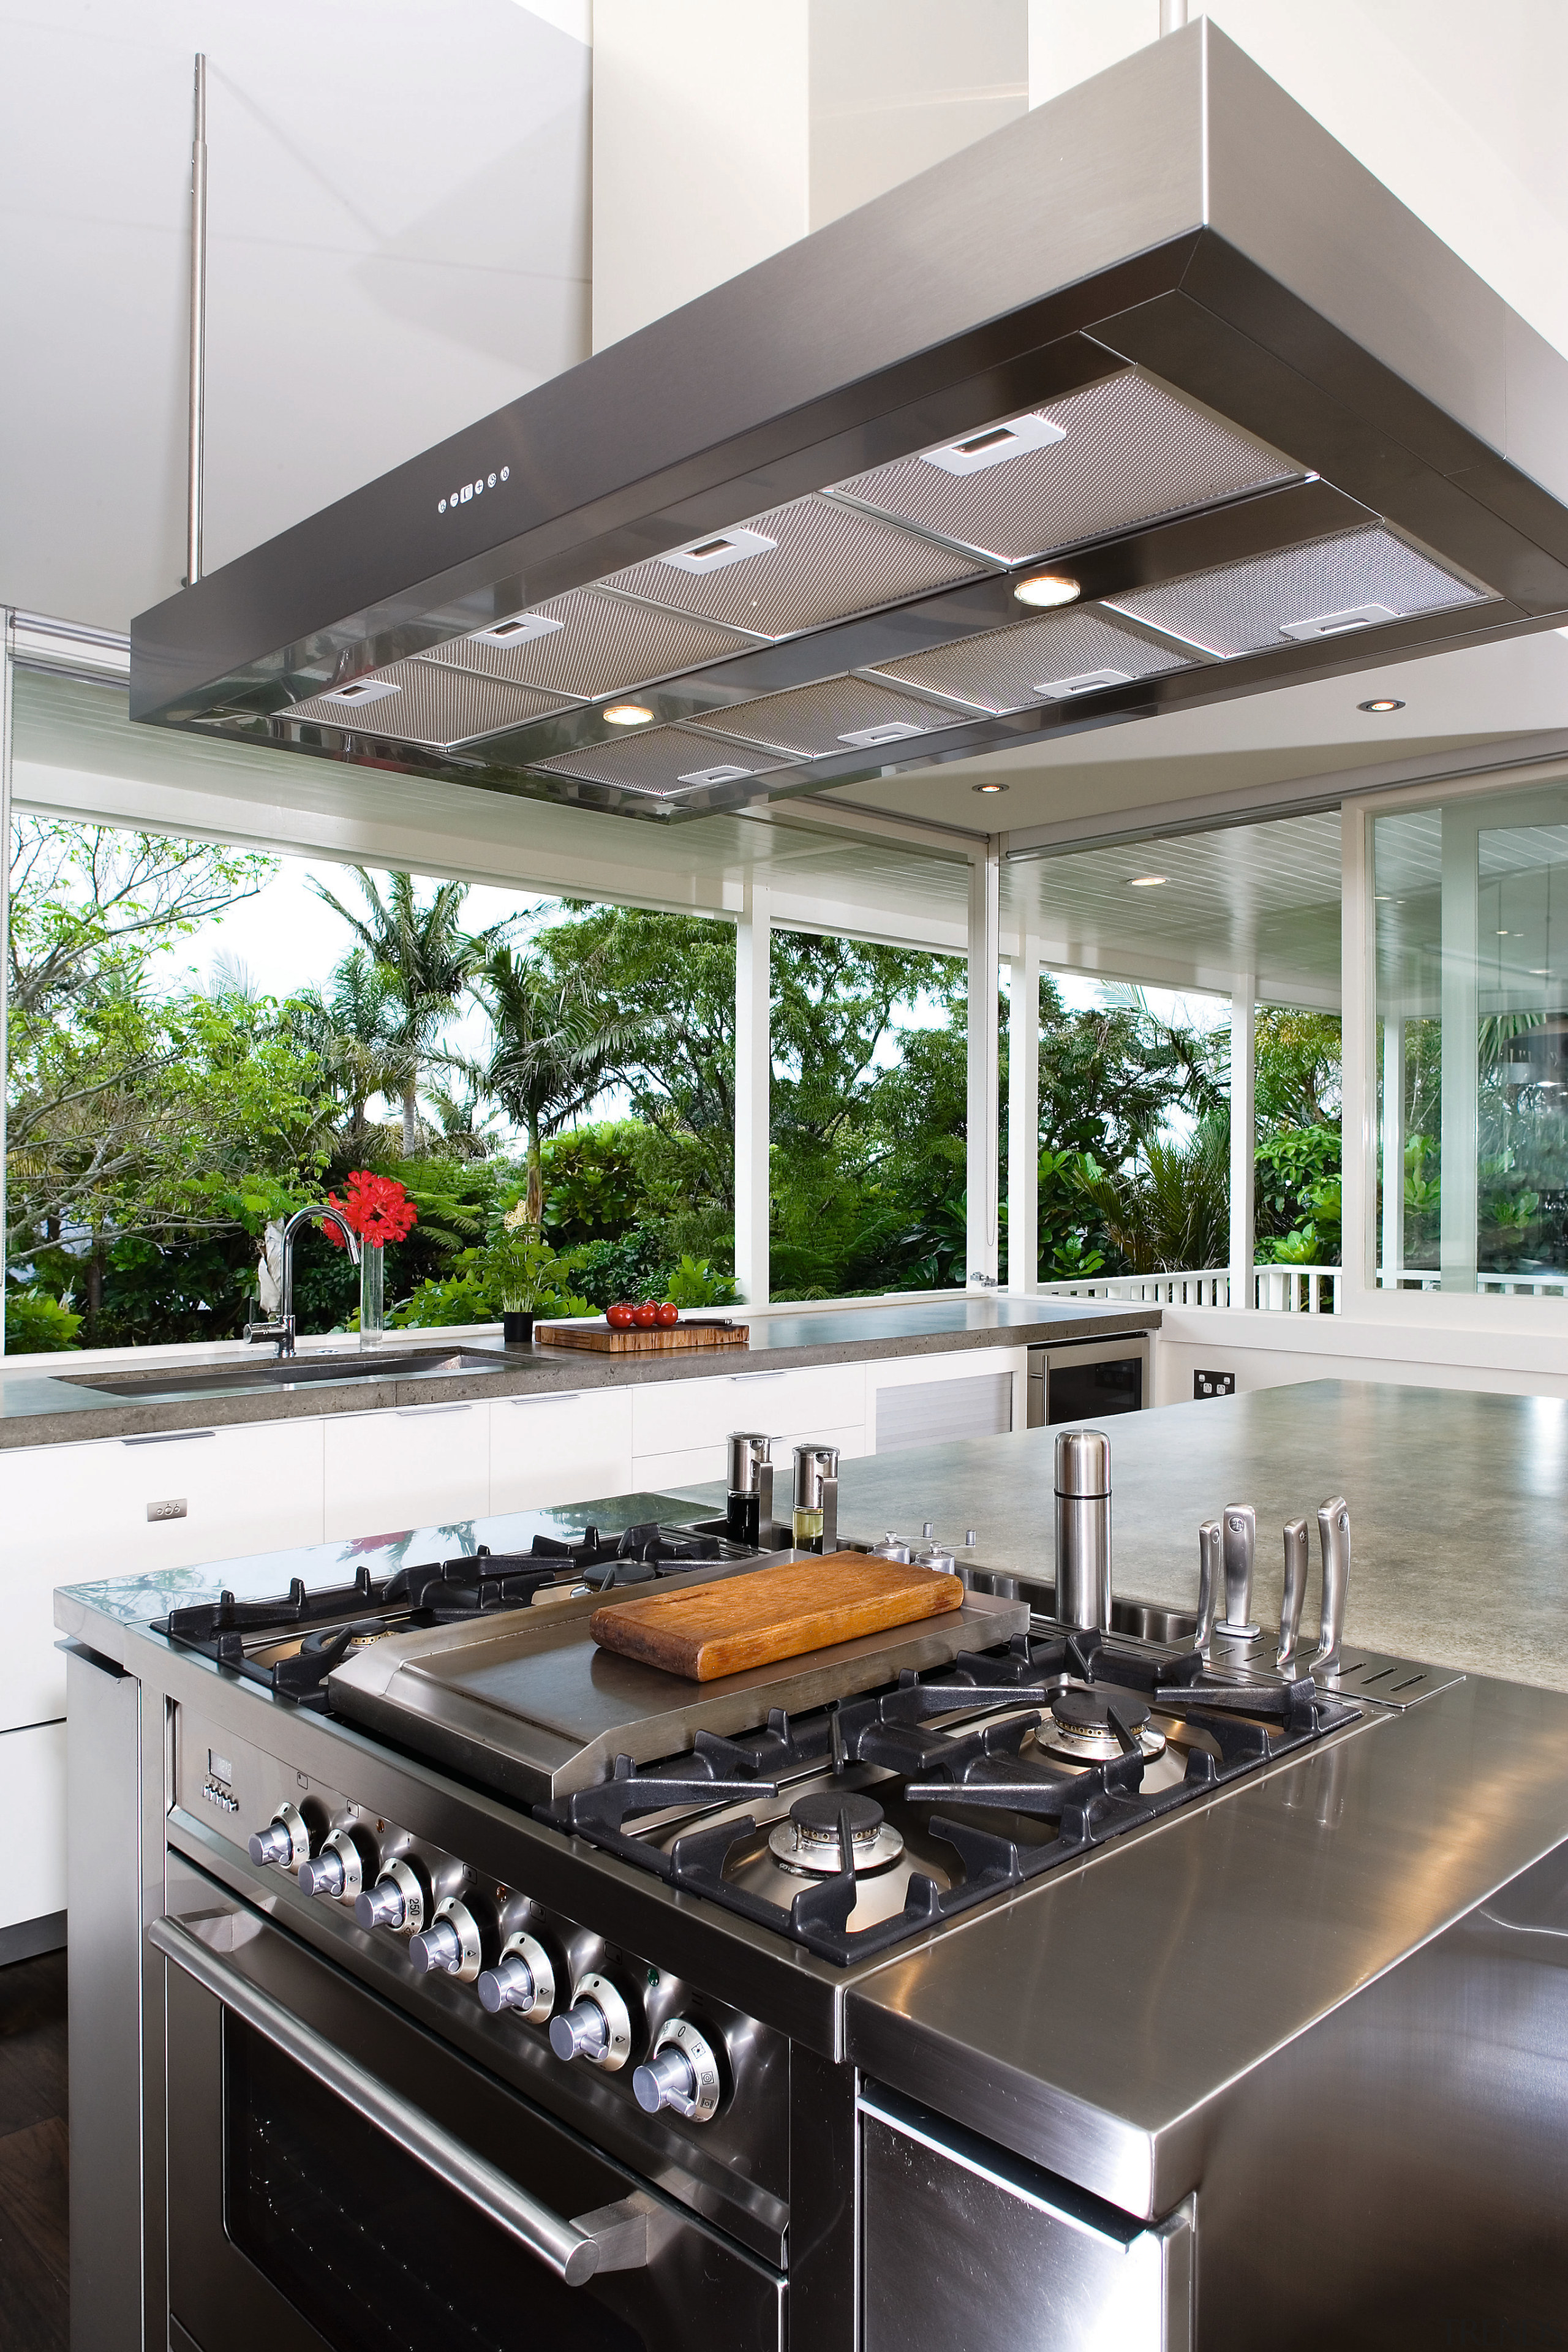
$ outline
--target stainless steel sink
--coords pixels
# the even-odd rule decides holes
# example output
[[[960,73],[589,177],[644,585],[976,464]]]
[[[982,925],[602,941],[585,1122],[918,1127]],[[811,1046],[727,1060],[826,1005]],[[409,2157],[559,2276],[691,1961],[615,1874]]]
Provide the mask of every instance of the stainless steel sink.
[[[521,1353],[459,1347],[304,1357],[251,1364],[238,1363],[198,1370],[169,1366],[140,1371],[65,1376],[67,1384],[124,1400],[149,1402],[189,1401],[230,1394],[281,1392],[321,1386],[498,1373],[519,1366]]]
[[[1198,1622],[1194,1612],[1115,1596],[1111,1605],[1111,1633],[1161,1644],[1179,1645],[1192,1642]],[[1026,1601],[1036,1618],[1054,1619],[1056,1595],[1053,1582],[979,1569],[963,1570],[964,1581],[974,1590],[992,1593],[1001,1598]]]

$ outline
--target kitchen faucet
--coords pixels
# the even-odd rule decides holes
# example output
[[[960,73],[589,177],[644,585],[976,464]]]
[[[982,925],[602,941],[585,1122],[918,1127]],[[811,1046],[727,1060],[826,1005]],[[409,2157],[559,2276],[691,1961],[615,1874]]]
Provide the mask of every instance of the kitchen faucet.
[[[302,1223],[313,1219],[330,1219],[342,1233],[353,1264],[358,1266],[361,1254],[358,1240],[339,1210],[328,1204],[312,1204],[298,1210],[284,1224],[281,1240],[280,1308],[277,1321],[246,1323],[243,1336],[247,1342],[275,1340],[279,1362],[295,1355],[295,1318],[293,1308],[293,1237]]]

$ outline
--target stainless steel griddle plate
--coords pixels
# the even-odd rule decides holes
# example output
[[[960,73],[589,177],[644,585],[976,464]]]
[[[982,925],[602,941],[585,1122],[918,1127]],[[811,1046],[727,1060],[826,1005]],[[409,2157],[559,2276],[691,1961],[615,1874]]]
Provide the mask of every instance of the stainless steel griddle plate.
[[[345,1662],[329,1679],[334,1711],[529,1803],[540,1803],[598,1782],[623,1753],[640,1764],[684,1751],[699,1728],[731,1737],[763,1726],[773,1707],[800,1713],[895,1680],[900,1672],[943,1665],[963,1651],[994,1645],[1028,1630],[1027,1604],[971,1593],[958,1611],[700,1685],[597,1648],[586,1622],[602,1599],[595,1594],[542,1611],[526,1610],[386,1639]],[[661,1580],[661,1589],[713,1578]]]

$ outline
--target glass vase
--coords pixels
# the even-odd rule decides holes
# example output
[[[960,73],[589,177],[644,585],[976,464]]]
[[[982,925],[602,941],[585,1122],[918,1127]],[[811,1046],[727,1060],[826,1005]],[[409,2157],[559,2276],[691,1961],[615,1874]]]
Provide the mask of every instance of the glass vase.
[[[382,1245],[364,1241],[362,1244],[360,1272],[360,1317],[359,1339],[361,1349],[374,1348],[382,1342],[384,1333],[384,1251]]]

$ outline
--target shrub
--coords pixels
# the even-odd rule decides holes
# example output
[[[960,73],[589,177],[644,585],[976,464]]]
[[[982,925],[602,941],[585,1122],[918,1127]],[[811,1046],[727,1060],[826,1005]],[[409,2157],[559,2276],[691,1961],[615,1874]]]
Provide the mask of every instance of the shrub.
[[[63,1301],[34,1287],[6,1290],[5,1303],[5,1339],[6,1354],[25,1354],[68,1350],[76,1348],[82,1317],[68,1308]]]
[[[673,1260],[667,1245],[658,1231],[638,1225],[619,1239],[592,1241],[573,1253],[573,1280],[593,1307],[602,1309],[618,1301],[665,1297],[667,1273]]]

